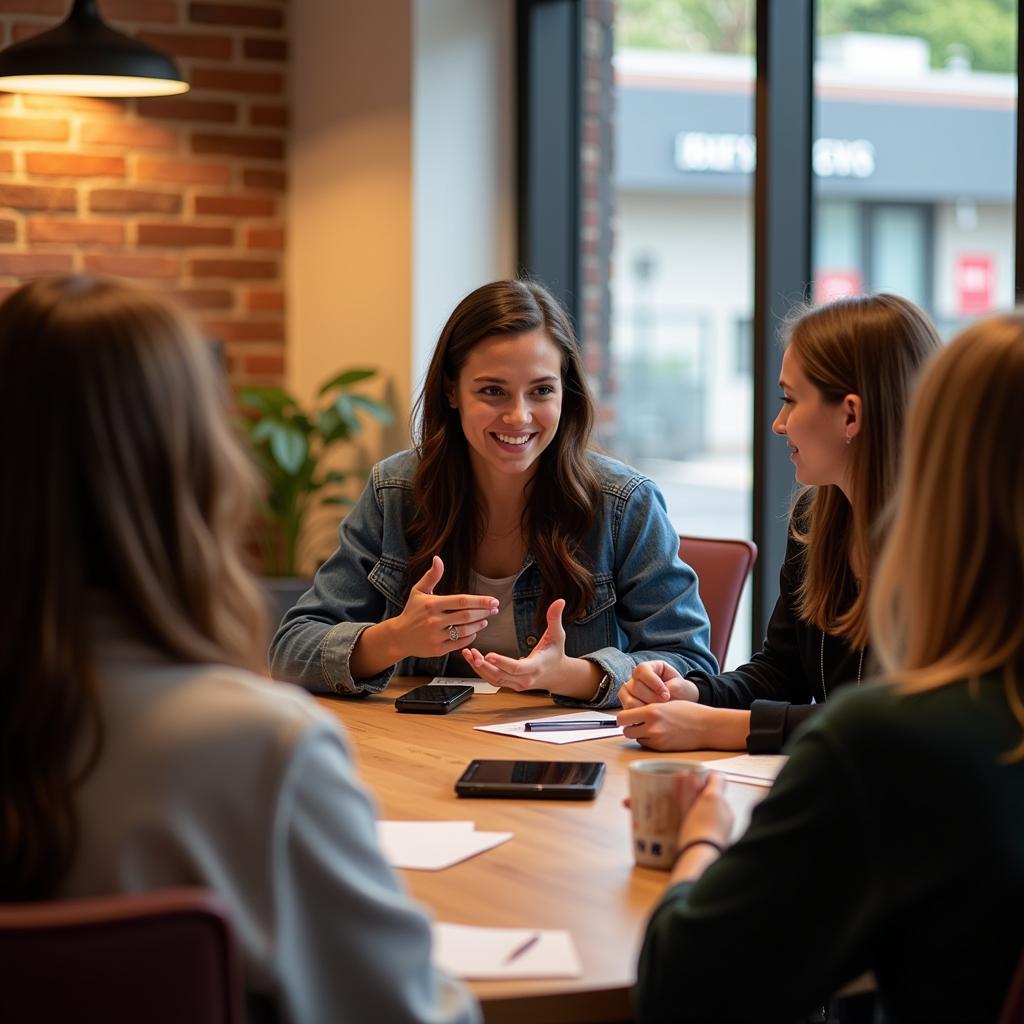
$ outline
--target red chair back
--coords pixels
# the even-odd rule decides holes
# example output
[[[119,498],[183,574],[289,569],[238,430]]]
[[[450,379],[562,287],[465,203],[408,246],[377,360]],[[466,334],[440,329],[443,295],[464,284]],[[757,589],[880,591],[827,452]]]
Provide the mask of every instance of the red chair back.
[[[203,889],[170,889],[146,893],[34,903],[0,905],[0,1021],[30,1021],[34,1024],[114,1024],[145,1021],[149,1024],[243,1024],[243,987],[240,962],[227,917],[217,897]]]
[[[999,1024],[1024,1024],[1024,953],[1022,953],[999,1017]]]
[[[744,584],[757,559],[757,546],[749,540],[703,538],[680,535],[679,557],[694,569],[698,576],[699,592],[709,617],[711,628],[711,650],[721,666],[724,661],[735,621],[738,605]]]

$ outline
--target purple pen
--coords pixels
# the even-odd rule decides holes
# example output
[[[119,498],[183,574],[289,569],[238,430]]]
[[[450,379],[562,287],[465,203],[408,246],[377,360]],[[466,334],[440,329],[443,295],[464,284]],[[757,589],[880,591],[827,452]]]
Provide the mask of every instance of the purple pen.
[[[536,932],[520,945],[511,951],[506,958],[505,964],[511,963],[517,959],[539,942],[541,936],[540,932]]]
[[[529,721],[525,723],[525,731],[558,731],[588,729],[613,728],[618,727],[616,719],[601,719],[599,720],[573,720],[565,721],[549,720]]]

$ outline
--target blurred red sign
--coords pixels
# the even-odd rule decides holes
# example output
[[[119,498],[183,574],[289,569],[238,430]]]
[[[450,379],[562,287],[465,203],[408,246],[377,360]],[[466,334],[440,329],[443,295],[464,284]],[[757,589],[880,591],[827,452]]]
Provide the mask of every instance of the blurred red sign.
[[[956,259],[954,277],[957,311],[960,316],[969,316],[987,313],[992,309],[994,300],[995,280],[994,257],[988,254],[959,254]]]
[[[820,305],[842,298],[861,294],[863,284],[860,272],[854,269],[824,269],[817,272],[815,279],[815,303]]]

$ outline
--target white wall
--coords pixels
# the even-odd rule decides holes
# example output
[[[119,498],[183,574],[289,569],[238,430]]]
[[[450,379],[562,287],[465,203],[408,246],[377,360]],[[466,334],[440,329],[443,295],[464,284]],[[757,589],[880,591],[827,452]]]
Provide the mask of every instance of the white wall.
[[[424,373],[440,329],[459,299],[477,286],[497,278],[513,276],[515,270],[514,19],[513,0],[414,0],[413,53],[413,329],[412,382],[414,391]]]

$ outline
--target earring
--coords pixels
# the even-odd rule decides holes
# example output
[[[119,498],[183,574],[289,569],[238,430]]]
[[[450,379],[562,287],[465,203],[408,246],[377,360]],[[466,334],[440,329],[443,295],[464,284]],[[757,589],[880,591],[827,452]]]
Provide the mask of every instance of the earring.
[[[850,444],[852,440],[852,435],[847,435],[845,441],[846,445],[850,445]]]

